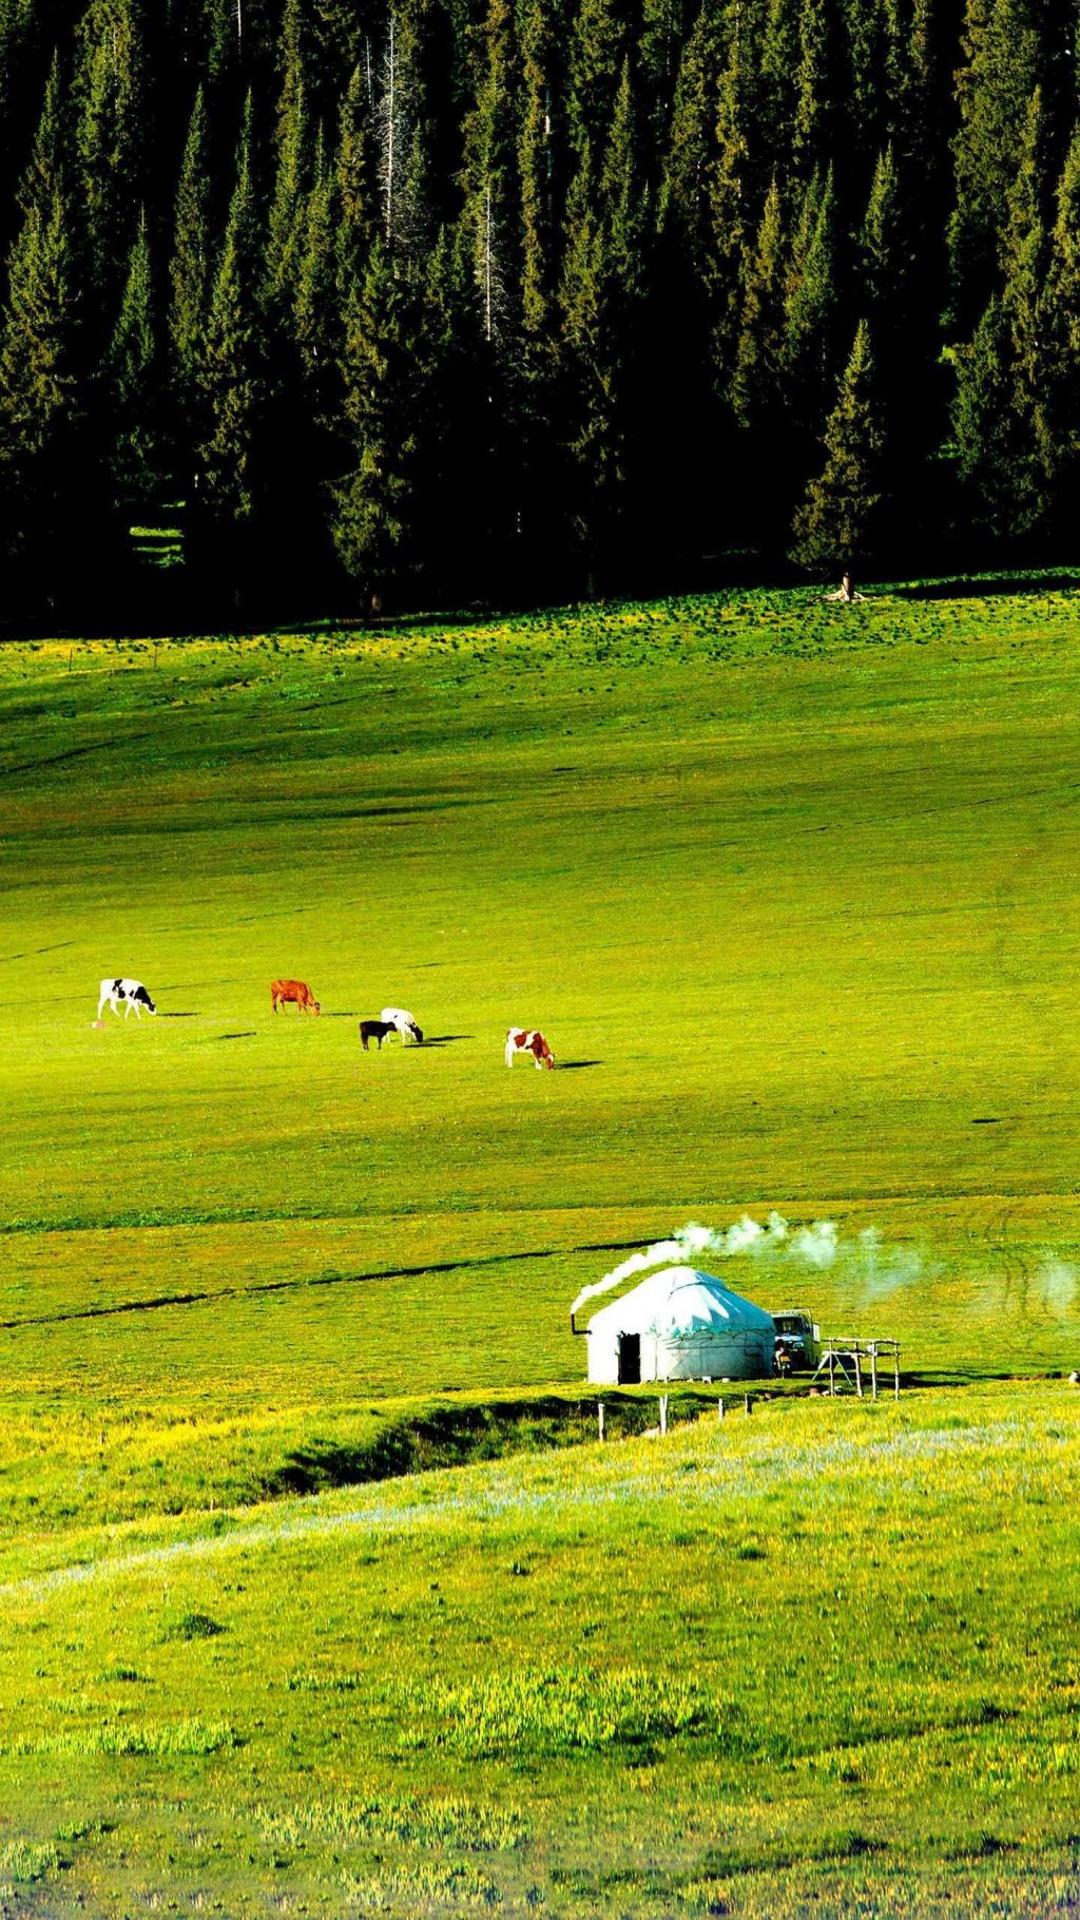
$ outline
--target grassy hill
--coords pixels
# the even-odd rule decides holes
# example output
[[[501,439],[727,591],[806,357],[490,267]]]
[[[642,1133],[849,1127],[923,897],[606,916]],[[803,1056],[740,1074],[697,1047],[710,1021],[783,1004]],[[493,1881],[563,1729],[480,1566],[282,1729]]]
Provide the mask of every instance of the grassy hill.
[[[0,1078],[0,1571],[21,1626],[0,1632],[5,1713],[0,1878],[56,1911],[82,1887],[110,1915],[202,1890],[235,1914],[281,1899],[416,1913],[543,1897],[550,1912],[785,1911],[903,1878],[904,1899],[1008,1897],[1067,1870],[1068,1832],[1053,1794],[1032,1814],[1045,1661],[1071,1674],[1057,1515],[1016,1511],[992,1478],[1051,1507],[1076,1438],[1066,1387],[992,1387],[991,1380],[1077,1364],[1077,810],[1080,733],[1075,589],[1013,582],[985,595],[906,587],[839,610],[806,593],[751,594],[496,620],[162,643],[6,644],[0,651],[0,992],[6,1015]],[[567,1325],[570,1299],[634,1243],[777,1206],[794,1222],[834,1219],[845,1251],[828,1269],[730,1262],[726,1275],[766,1304],[808,1304],[823,1324],[896,1335],[921,1381],[983,1384],[870,1411],[775,1407],[719,1452],[715,1425],[653,1452],[642,1442],[293,1503],[245,1518],[250,1502],[355,1475],[388,1428],[438,1407],[511,1399],[515,1442],[573,1436],[585,1360]],[[394,1744],[449,1686],[443,1718],[470,1724],[529,1647],[517,1758]],[[729,1445],[780,1502],[715,1588],[713,1562]],[[362,1054],[356,1023],[388,1002],[412,1007],[435,1045]],[[93,1026],[99,979],[112,970],[146,980],[161,1017]],[[860,1427],[886,1434],[888,1538],[860,1506]],[[553,1075],[502,1066],[502,1036],[517,1021],[543,1025],[561,1062]],[[625,1732],[549,1755],[549,1695]],[[844,1716],[877,1758],[864,1818],[839,1760]],[[503,1839],[474,1848],[424,1799],[459,1791]],[[305,977],[323,1001],[319,1020],[269,1014],[270,979]],[[410,1879],[436,1847],[434,1820],[469,1869],[454,1883]],[[430,1579],[477,1584],[451,1647]],[[657,1723],[624,1673],[664,1668],[676,1689]],[[368,1520],[335,1529],[340,1510],[385,1516],[394,1557],[366,1568]],[[904,1704],[934,1732],[905,1801]],[[565,1539],[537,1588],[548,1474]],[[287,1837],[273,1823],[344,1796],[349,1807]],[[111,1674],[157,1648],[152,1694]],[[948,1793],[954,1707],[973,1744]],[[63,1569],[118,1558],[100,1589]],[[417,1557],[411,1513],[445,1514]],[[745,1675],[732,1692],[723,1631],[735,1631]],[[789,1644],[816,1648],[797,1685],[786,1677]],[[876,1265],[849,1252],[872,1226],[884,1250]],[[66,1873],[22,1843],[78,1854]],[[312,1634],[331,1624],[325,1686]],[[390,1666],[424,1711],[384,1688]],[[969,1549],[996,1529],[988,1572]],[[712,1650],[698,1677],[694,1619]],[[958,1662],[957,1700],[933,1704]],[[753,1732],[725,1732],[731,1700]],[[183,1627],[202,1612],[227,1634]]]

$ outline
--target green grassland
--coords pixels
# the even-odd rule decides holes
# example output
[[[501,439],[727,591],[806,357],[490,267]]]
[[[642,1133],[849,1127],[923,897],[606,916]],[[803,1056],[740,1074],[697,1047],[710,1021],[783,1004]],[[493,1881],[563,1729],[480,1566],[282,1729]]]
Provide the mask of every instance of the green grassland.
[[[1067,582],[1003,592],[886,591],[849,610],[801,593],[756,593],[523,617],[177,642],[11,643],[0,649],[0,1413],[0,1911],[298,1911],[636,1913],[1054,1911],[1076,1892],[1074,1565],[1078,1421],[1060,1374],[1080,1358],[1077,1067],[1080,598]],[[807,1304],[824,1325],[899,1336],[913,1387],[897,1407],[780,1403],[647,1439],[437,1471],[360,1490],[349,1480],[584,1436],[592,1417],[568,1303],[634,1243],[775,1206],[794,1222],[835,1219],[845,1246],[872,1225],[889,1252],[876,1275],[847,1255],[821,1272],[732,1261],[727,1277],[770,1305]],[[387,1002],[413,1007],[435,1045],[362,1054],[355,1027]],[[98,979],[114,970],[145,979],[162,1017],[94,1024]],[[561,1062],[553,1075],[502,1066],[504,1030],[541,1023]],[[269,1015],[274,975],[309,979],[323,1016]]]

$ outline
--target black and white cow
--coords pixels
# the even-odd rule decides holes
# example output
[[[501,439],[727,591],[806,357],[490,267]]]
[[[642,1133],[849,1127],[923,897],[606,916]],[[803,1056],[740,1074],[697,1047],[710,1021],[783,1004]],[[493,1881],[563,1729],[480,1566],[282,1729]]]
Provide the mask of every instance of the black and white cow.
[[[99,1020],[107,1004],[118,1017],[120,1004],[124,1002],[126,1019],[133,1007],[139,1019],[144,1008],[152,1015],[158,1011],[144,984],[132,978],[120,977],[110,977],[101,981],[98,1015]]]

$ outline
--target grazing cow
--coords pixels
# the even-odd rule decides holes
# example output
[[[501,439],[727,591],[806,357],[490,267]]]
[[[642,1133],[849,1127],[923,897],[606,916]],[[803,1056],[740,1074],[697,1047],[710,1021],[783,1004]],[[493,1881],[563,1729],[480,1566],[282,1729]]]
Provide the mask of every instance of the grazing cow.
[[[369,1050],[369,1042],[373,1039],[377,1040],[380,1051],[383,1040],[396,1030],[393,1023],[382,1019],[369,1019],[361,1022],[359,1029],[362,1047],[365,1051]]]
[[[272,1011],[276,1013],[284,1004],[293,1003],[297,1005],[299,1011],[318,1015],[320,1011],[320,1003],[316,1001],[309,986],[301,981],[291,980],[275,980],[271,986]]]
[[[531,1054],[538,1069],[555,1067],[555,1058],[545,1038],[539,1031],[511,1027],[507,1033],[504,1057],[506,1065],[510,1068],[518,1055]]]
[[[423,1043],[423,1033],[410,1012],[399,1008],[388,1007],[381,1010],[380,1019],[401,1035],[403,1045],[410,1036],[418,1046]]]
[[[120,977],[111,977],[101,981],[98,1014],[99,1021],[106,1003],[119,1018],[119,1006],[122,1001],[125,1006],[125,1020],[133,1008],[140,1019],[143,1007],[152,1015],[158,1011],[143,983],[132,978]]]

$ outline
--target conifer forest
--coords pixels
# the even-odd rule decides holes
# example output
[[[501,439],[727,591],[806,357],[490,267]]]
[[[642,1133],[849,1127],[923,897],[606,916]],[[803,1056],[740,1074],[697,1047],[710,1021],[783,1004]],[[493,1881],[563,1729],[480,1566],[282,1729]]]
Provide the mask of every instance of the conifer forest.
[[[261,593],[326,593],[342,608],[621,592],[796,568],[811,578],[856,569],[1073,553],[1080,422],[1080,4],[1074,0],[600,0],[0,0],[3,306],[0,315],[0,513],[7,615],[140,594],[139,526],[178,530],[169,592],[239,605]]]

